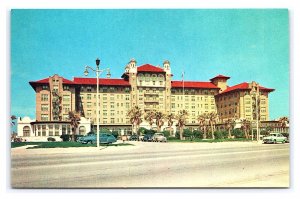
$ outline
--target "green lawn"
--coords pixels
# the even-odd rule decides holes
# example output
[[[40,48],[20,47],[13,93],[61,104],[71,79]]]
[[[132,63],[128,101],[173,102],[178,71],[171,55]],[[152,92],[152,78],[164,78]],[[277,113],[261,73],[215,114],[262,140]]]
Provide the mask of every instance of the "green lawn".
[[[12,142],[11,144],[11,148],[14,148],[23,146],[28,145],[28,149],[41,148],[61,148],[78,147],[96,147],[96,144],[83,144],[76,142],[22,142],[16,143],[18,142]],[[122,143],[118,144],[108,144],[110,145],[104,144],[99,145],[101,146],[116,146],[114,147],[121,146],[131,146],[134,144],[125,143]],[[34,146],[29,146],[31,145],[36,145]]]
[[[250,139],[241,138],[229,139],[207,139],[205,140],[197,138],[192,140],[188,139],[184,140],[174,139],[169,139],[168,142],[182,142],[186,143],[193,142],[206,142],[210,143],[219,142],[228,142],[243,141],[247,142],[249,141],[253,141]]]

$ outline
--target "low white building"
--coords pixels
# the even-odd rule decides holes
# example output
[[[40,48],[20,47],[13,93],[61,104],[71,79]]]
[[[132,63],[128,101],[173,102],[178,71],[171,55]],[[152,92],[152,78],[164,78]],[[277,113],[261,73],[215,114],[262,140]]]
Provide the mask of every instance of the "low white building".
[[[61,140],[60,136],[66,134],[72,135],[72,131],[71,126],[69,121],[39,121],[33,120],[28,117],[20,118],[19,116],[18,120],[17,131],[17,136],[22,138],[23,140],[30,141],[47,141],[47,138],[50,137],[55,138],[56,141],[61,141]],[[78,127],[76,130],[76,134],[79,135],[85,135],[89,132],[91,131],[91,122],[85,118],[81,116]]]

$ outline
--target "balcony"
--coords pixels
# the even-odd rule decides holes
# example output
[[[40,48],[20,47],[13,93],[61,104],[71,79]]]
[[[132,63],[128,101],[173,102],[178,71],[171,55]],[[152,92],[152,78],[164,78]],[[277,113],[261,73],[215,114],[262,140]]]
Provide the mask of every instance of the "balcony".
[[[151,92],[147,91],[149,92],[146,91],[144,94],[145,96],[149,95],[147,96],[158,96],[160,94],[157,92],[155,93]]]
[[[159,99],[157,98],[145,98],[144,101],[146,103],[159,103]]]

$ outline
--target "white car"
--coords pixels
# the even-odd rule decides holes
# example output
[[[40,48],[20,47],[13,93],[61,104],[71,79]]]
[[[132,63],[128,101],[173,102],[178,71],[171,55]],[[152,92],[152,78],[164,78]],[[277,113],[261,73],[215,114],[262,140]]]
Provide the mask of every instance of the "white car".
[[[268,136],[263,138],[263,143],[273,143],[275,144],[279,142],[283,143],[287,142],[287,137],[284,136],[280,133],[270,133],[270,135]]]
[[[153,136],[152,141],[157,142],[167,142],[167,138],[165,137],[163,133],[155,133]]]

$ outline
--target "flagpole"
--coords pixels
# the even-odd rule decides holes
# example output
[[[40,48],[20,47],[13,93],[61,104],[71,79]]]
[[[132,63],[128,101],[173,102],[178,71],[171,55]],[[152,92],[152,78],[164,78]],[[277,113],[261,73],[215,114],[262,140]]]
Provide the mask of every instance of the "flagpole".
[[[185,96],[184,87],[184,71],[183,69],[182,76],[183,90],[183,103],[184,101],[185,102],[185,98],[184,100]],[[185,107],[185,103],[184,104],[184,108]]]

